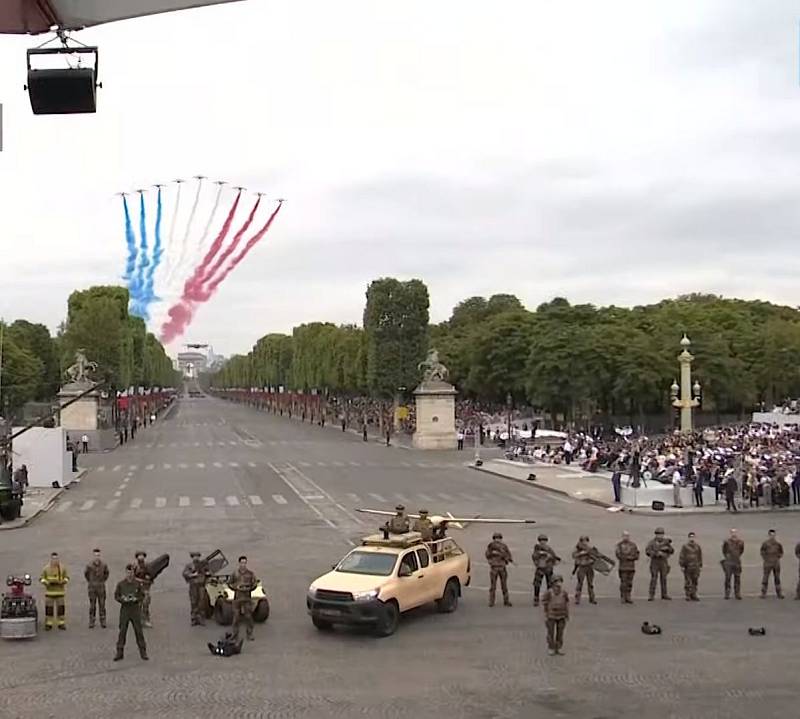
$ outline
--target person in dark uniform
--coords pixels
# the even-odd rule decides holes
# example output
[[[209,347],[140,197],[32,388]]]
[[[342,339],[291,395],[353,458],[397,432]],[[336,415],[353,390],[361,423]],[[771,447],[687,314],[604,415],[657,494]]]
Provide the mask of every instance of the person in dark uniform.
[[[560,559],[549,545],[547,535],[542,534],[538,536],[538,541],[533,550],[532,555],[532,559],[535,569],[533,581],[533,602],[534,606],[538,606],[541,586],[543,579],[546,584],[546,589],[550,589],[552,582],[554,566]]]
[[[623,531],[621,541],[617,543],[615,553],[618,560],[618,572],[620,583],[620,599],[622,603],[633,603],[631,596],[633,581],[635,573],[635,562],[639,560],[640,553],[637,545],[630,539],[630,535],[628,531]]]
[[[205,590],[205,584],[209,573],[207,567],[201,558],[201,552],[194,551],[190,553],[191,561],[185,565],[182,575],[189,587],[190,609],[190,620],[192,626],[201,625],[205,625],[205,617],[203,613],[203,594]]]
[[[553,579],[552,587],[546,590],[543,597],[543,603],[547,634],[547,644],[551,655],[557,655],[562,654],[563,638],[565,627],[569,617],[569,602],[568,595],[563,588],[563,578],[557,574]]]
[[[773,576],[776,595],[780,600],[784,596],[781,589],[780,568],[780,560],[783,555],[783,549],[782,545],[776,538],[776,530],[771,528],[768,532],[768,539],[763,542],[760,551],[763,563],[763,574],[761,592],[760,597],[765,599],[770,575]]]
[[[695,543],[695,532],[688,532],[688,541],[682,547],[679,556],[679,565],[683,570],[685,582],[685,597],[687,601],[699,601],[697,594],[698,583],[703,561],[702,558],[702,550],[699,544]]]
[[[737,600],[741,600],[741,575],[742,569],[741,558],[743,554],[745,546],[743,540],[739,537],[736,528],[730,530],[730,537],[723,542],[722,548],[723,560],[721,562],[724,574],[724,599],[730,599],[731,579],[733,577],[734,591],[734,595]]]
[[[238,567],[230,577],[228,584],[234,593],[233,606],[233,638],[238,639],[240,623],[245,621],[248,640],[253,640],[254,624],[251,594],[255,588],[258,580],[254,574],[247,566],[247,557],[243,555],[238,558]]]
[[[134,565],[134,575],[137,581],[142,585],[143,595],[141,606],[141,616],[144,627],[152,627],[150,612],[150,590],[153,580],[149,573],[148,568],[145,561],[147,556],[145,551],[141,550],[136,552],[135,557],[136,561]]]
[[[144,634],[142,627],[141,608],[144,597],[142,585],[134,576],[134,564],[127,564],[126,569],[126,576],[117,584],[114,595],[115,600],[120,604],[119,625],[119,631],[114,662],[123,659],[127,635],[128,625],[132,625],[142,660],[148,660],[147,649]]]
[[[665,537],[664,528],[658,527],[655,531],[655,537],[651,539],[646,548],[646,554],[650,559],[650,567],[651,579],[649,589],[649,602],[654,600],[657,583],[660,579],[661,600],[670,600],[667,590],[667,576],[670,570],[669,557],[675,552],[670,539]]]
[[[87,584],[89,603],[89,628],[94,628],[97,613],[99,608],[99,618],[101,627],[106,628],[106,582],[109,577],[109,570],[107,564],[102,560],[100,549],[94,548],[92,561],[86,566],[84,574]]]
[[[507,582],[507,565],[514,562],[508,546],[503,541],[503,535],[498,532],[493,534],[492,542],[488,544],[485,554],[490,570],[489,607],[494,606],[497,581],[499,578],[505,606],[512,606],[509,597]]]

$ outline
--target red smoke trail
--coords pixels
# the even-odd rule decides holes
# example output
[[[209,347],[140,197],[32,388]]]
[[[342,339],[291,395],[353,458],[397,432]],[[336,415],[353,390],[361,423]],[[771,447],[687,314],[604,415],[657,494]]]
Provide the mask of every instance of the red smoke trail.
[[[202,282],[199,282],[193,287],[193,299],[203,300],[208,299],[208,287],[204,290],[202,286],[209,283],[227,258],[229,257],[236,248],[244,234],[252,223],[261,201],[260,195],[244,224],[234,236],[230,244],[220,255],[212,267],[204,273]],[[196,294],[200,296],[194,296]]]
[[[233,259],[230,263],[207,287],[203,288],[203,279],[198,279],[191,285],[187,282],[184,294],[180,301],[171,307],[168,312],[169,320],[162,325],[160,338],[163,343],[168,344],[183,333],[191,321],[197,304],[208,300],[221,283],[267,232],[282,206],[281,200],[262,228],[248,240],[245,246]],[[239,234],[244,232],[252,221],[258,202],[256,206]],[[229,224],[230,214],[225,224]],[[193,279],[199,274],[196,270]]]
[[[194,287],[198,284],[201,284],[209,264],[217,254],[229,232],[243,192],[240,189],[220,231],[212,243],[202,260],[198,265],[189,279],[185,282],[182,299],[186,299],[192,295]]]
[[[234,258],[228,266],[206,289],[207,295],[204,299],[209,299],[219,285],[236,267],[267,232],[282,206],[282,201],[279,201],[277,206],[263,227],[254,235],[250,239],[246,244],[243,250],[237,255]]]

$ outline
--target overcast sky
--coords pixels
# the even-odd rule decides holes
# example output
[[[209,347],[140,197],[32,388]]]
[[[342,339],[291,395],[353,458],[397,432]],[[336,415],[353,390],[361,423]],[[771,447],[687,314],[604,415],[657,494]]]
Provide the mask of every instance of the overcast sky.
[[[80,41],[101,46],[101,81],[97,115],[33,116],[24,91],[25,49],[45,39],[0,36],[0,100],[4,105],[4,150],[0,155],[0,313],[7,321],[21,316],[55,327],[65,316],[67,294],[76,287],[119,282],[126,256],[120,199],[113,193],[200,173],[289,199],[271,231],[198,314],[182,341],[211,342],[218,353],[246,352],[261,335],[314,320],[360,323],[367,283],[378,276],[421,277],[430,289],[432,321],[444,320],[458,301],[474,294],[515,293],[531,308],[557,295],[600,304],[633,305],[696,290],[798,305],[799,152],[798,4],[786,1],[554,2],[547,0],[375,2],[371,0],[248,1],[117,23],[81,32]],[[179,281],[166,288],[160,272],[155,285],[170,300]],[[213,191],[204,191],[198,218],[210,209]],[[154,330],[166,306],[155,306]],[[174,205],[174,185],[164,196]]]

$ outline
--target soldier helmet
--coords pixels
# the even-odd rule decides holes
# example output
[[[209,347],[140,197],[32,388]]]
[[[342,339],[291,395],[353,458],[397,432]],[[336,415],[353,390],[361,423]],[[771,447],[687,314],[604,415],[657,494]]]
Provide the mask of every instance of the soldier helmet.
[[[140,557],[145,558],[147,557],[147,553],[142,550],[140,550],[135,553],[135,557],[138,559]]]
[[[94,552],[92,553],[99,553],[102,551],[98,548],[94,548],[92,551]]]
[[[125,566],[126,571],[134,571],[135,568],[133,564],[130,563]]]
[[[695,536],[695,532],[691,531],[688,534],[688,538],[693,539]]]
[[[420,509],[419,512],[420,515],[426,515],[428,514],[428,510],[424,509]]]
[[[665,534],[665,530],[661,527],[657,527],[655,530],[655,534],[657,535],[661,535]]]
[[[776,530],[774,529],[769,529],[768,532],[769,535],[773,535],[776,534]]]
[[[494,539],[502,539],[503,537],[502,533],[496,532],[492,535],[493,540]]]
[[[190,557],[195,558],[199,558],[201,555],[201,553],[197,551],[194,551],[190,552]]]
[[[555,575],[552,580],[553,583],[559,583],[559,584],[563,583],[563,577],[560,575]]]
[[[540,534],[538,537],[538,541],[548,541],[548,539],[547,535],[543,534]]]
[[[582,535],[579,540],[580,541],[589,541],[589,537],[586,535]]]
[[[397,510],[395,511],[404,511],[405,509],[404,505],[400,504],[398,504],[395,509]]]

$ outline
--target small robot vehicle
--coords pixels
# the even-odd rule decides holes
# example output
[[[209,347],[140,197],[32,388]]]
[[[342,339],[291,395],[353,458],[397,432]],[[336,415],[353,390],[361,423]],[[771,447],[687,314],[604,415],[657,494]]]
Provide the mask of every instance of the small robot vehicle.
[[[12,575],[7,577],[6,583],[10,590],[3,594],[0,609],[0,637],[4,639],[27,639],[36,637],[38,633],[38,611],[35,598],[26,591],[26,587],[31,586],[31,577],[28,573],[22,576]]]

